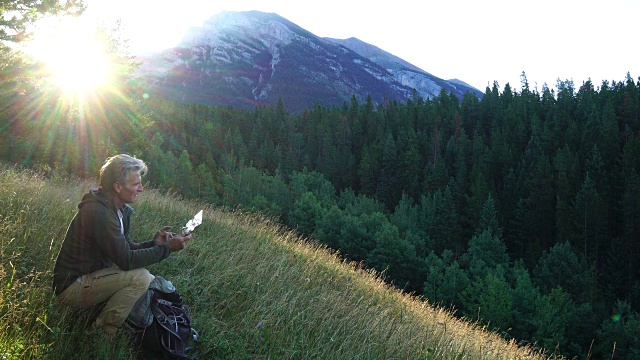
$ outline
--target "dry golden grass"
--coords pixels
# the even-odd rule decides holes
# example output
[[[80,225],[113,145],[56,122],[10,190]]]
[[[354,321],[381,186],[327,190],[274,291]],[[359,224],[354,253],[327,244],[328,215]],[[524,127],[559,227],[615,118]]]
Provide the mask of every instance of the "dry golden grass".
[[[141,241],[149,238],[157,228],[167,224],[179,227],[199,209],[205,208],[205,220],[186,249],[151,267],[150,271],[173,281],[192,309],[194,325],[201,333],[200,359],[551,359],[530,346],[519,346],[478,325],[456,319],[451,313],[413,296],[402,293],[382,281],[378,274],[342,260],[338,255],[319,245],[301,239],[272,220],[245,213],[226,211],[154,191],[146,191],[135,206],[133,238]],[[99,341],[84,332],[87,314],[78,314],[57,307],[50,289],[51,271],[67,226],[75,211],[77,202],[92,183],[63,179],[44,179],[31,173],[4,168],[0,173],[0,358],[134,358],[135,354],[122,334],[113,342]]]

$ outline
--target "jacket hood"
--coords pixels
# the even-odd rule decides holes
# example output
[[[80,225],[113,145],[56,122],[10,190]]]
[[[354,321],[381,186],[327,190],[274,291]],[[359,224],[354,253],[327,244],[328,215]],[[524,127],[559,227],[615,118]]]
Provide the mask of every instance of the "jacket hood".
[[[99,189],[91,188],[83,197],[81,201],[78,205],[79,209],[89,203],[99,202],[107,207],[114,207],[113,203],[105,197],[103,192]]]
[[[104,192],[99,188],[92,188],[84,195],[81,201],[78,205],[78,210],[84,206],[89,203],[99,203],[108,208],[116,212],[115,204],[105,196]],[[132,214],[134,213],[133,208],[125,203],[120,210],[127,213]]]

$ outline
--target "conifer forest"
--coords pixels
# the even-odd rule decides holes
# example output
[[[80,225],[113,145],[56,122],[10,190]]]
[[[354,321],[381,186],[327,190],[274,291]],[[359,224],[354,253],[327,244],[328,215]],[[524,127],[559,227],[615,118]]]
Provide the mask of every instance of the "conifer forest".
[[[105,158],[122,151],[143,159],[150,168],[144,179],[149,186],[221,206],[265,214],[292,228],[306,238],[334,249],[347,259],[375,269],[398,288],[443,307],[455,309],[457,315],[480,323],[510,339],[532,343],[570,357],[610,358],[615,347],[616,359],[640,359],[640,82],[631,78],[598,84],[558,80],[554,87],[531,87],[524,72],[517,91],[508,84],[488,86],[482,98],[467,93],[462,99],[443,91],[434,99],[423,99],[416,94],[404,103],[393,101],[380,104],[354,97],[337,107],[316,106],[299,113],[290,113],[283,102],[248,109],[180,103],[164,99],[134,81],[124,80],[128,89],[92,95],[81,101],[66,101],[34,83],[7,76],[0,89],[0,160],[36,170],[50,177],[76,176],[95,177]]]

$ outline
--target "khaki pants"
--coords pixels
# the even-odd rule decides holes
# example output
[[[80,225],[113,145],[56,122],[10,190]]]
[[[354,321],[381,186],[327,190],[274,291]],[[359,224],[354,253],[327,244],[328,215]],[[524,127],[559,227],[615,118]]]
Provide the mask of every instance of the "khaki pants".
[[[134,304],[148,288],[149,284],[155,278],[144,268],[127,271],[116,268],[107,268],[82,276],[81,282],[75,281],[58,296],[59,303],[73,308],[86,308],[102,302],[107,301],[104,307],[92,326],[92,330],[101,328],[108,334],[115,334],[127,318]]]

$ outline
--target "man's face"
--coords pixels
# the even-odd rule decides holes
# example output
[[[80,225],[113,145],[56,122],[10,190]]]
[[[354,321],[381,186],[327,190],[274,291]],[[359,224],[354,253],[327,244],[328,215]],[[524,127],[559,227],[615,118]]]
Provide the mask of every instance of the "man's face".
[[[131,203],[136,203],[138,194],[143,191],[143,187],[141,181],[141,176],[139,171],[130,174],[126,183],[125,184],[117,183],[119,182],[114,183],[114,189],[117,195],[120,205]]]

